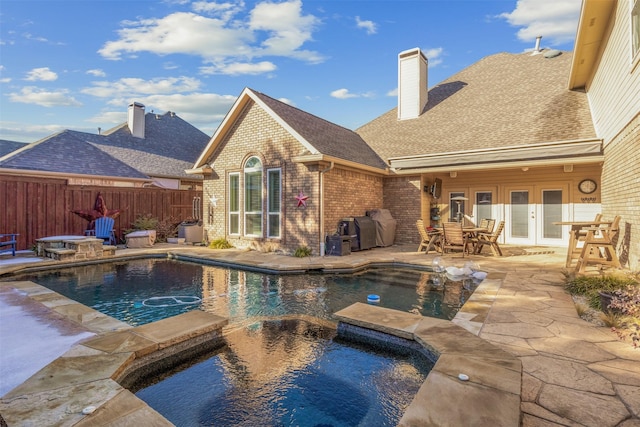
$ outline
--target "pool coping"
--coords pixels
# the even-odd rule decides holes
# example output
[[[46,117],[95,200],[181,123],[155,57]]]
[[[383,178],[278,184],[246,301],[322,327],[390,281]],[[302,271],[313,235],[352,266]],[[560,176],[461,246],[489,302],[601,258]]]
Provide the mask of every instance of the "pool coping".
[[[212,333],[210,322],[218,324],[227,320],[205,312],[194,312],[217,317],[183,325],[178,333],[169,339],[152,339],[144,330],[155,330],[160,322],[171,320],[178,325],[184,324],[182,315],[134,328],[60,295],[53,297],[54,292],[30,282],[5,282],[23,284],[18,287],[36,301],[57,300],[51,308],[97,333],[99,337],[83,341],[0,399],[0,411],[10,426],[15,421],[57,420],[56,425],[93,425],[97,422],[123,420],[126,416],[127,423],[154,420],[154,425],[173,425],[117,382],[133,370],[134,363],[143,364],[143,358],[157,359],[190,343],[202,344],[197,338]],[[457,425],[468,424],[519,425],[522,370],[520,360],[477,336],[502,282],[501,275],[489,274],[451,321],[431,318],[361,303],[357,303],[334,314],[338,321],[416,341],[439,359],[401,419],[399,426]],[[169,258],[234,268],[248,269],[246,264],[168,252],[106,258],[99,261],[30,265],[17,269],[13,273],[55,268],[62,268],[89,263],[123,261],[135,258]],[[293,268],[281,270],[272,264],[253,265],[253,271],[278,274],[310,271],[335,272],[354,272],[368,267],[391,266],[421,267],[417,264],[389,262],[363,262],[358,264],[328,268],[324,265],[309,265],[310,269]],[[91,372],[92,381],[87,380],[85,367],[92,360],[106,367]],[[119,343],[110,353],[104,348],[86,345],[94,341]],[[69,384],[51,389],[47,377],[58,377]],[[98,408],[93,414],[83,415],[82,410],[88,407]],[[57,418],[52,418],[52,407],[58,405]],[[459,374],[467,375],[470,379],[461,382]],[[68,380],[74,372],[76,380]],[[168,323],[159,325],[163,329]]]

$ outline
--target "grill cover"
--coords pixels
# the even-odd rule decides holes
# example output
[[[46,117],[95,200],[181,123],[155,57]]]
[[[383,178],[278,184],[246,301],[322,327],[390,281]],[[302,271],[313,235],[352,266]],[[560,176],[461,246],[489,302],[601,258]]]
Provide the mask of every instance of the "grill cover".
[[[367,216],[361,217],[355,217],[354,220],[356,228],[358,240],[358,244],[359,250],[363,250],[372,248],[376,246],[376,227],[374,222],[371,218]]]
[[[367,215],[374,221],[376,228],[376,245],[380,247],[390,246],[393,245],[395,238],[397,222],[392,216],[388,209],[376,209],[367,212]]]

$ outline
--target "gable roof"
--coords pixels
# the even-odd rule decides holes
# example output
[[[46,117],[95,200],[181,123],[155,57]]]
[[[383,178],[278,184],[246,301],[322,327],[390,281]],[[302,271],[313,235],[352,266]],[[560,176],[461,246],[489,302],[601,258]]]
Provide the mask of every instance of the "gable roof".
[[[41,171],[77,175],[85,175],[106,177],[135,178],[149,180],[149,177],[97,148],[91,143],[102,136],[76,131],[66,130],[30,144],[4,158],[0,162],[0,168],[25,170],[30,171]]]
[[[446,166],[448,161],[457,166],[465,163],[499,162],[512,161],[515,154],[524,159],[544,155],[547,151],[559,156],[571,154],[601,155],[601,141],[597,140],[586,94],[582,91],[571,91],[566,88],[572,57],[571,52],[563,52],[558,56],[547,58],[544,53],[538,55],[501,53],[484,58],[429,90],[427,104],[421,116],[415,119],[397,120],[397,107],[355,130],[379,155],[394,167],[402,166],[412,168]],[[565,147],[565,143],[572,143],[570,148]]]
[[[66,130],[28,145],[0,160],[0,168],[27,170],[66,174],[150,180],[154,177],[201,179],[201,177],[186,174],[184,169],[189,169],[208,141],[208,136],[173,113],[168,112],[163,115],[149,113],[145,114],[145,138],[137,138],[131,135],[127,122],[100,135],[70,130]]]
[[[343,161],[353,166],[362,166],[383,172],[386,168],[386,164],[366,143],[356,132],[325,120],[249,88],[245,88],[238,98],[225,118],[214,134],[211,140],[194,165],[194,171],[205,166],[205,163],[233,125],[239,114],[249,102],[255,102],[292,135],[309,151],[309,156],[304,156],[310,161],[317,161],[322,160],[339,162]],[[304,161],[306,159],[300,158],[298,160]]]

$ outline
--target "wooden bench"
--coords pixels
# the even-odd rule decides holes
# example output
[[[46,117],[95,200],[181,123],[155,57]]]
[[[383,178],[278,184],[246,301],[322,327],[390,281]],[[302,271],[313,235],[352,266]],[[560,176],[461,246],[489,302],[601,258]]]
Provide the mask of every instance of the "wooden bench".
[[[0,253],[5,252],[11,251],[12,252],[12,256],[15,256],[16,249],[17,237],[20,234],[0,234],[0,248],[4,247],[5,246],[10,246],[10,249],[0,249]],[[5,240],[8,239],[10,240]]]

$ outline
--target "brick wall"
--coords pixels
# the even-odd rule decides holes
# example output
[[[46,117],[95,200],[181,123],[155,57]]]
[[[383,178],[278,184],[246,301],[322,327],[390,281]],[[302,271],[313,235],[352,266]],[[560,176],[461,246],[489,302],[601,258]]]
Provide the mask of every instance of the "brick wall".
[[[634,119],[611,141],[606,144],[604,149],[605,159],[602,175],[602,212],[605,218],[612,218],[616,215],[621,215],[620,232],[617,248],[621,263],[625,266],[635,271],[640,270],[640,115],[636,115]]]
[[[396,236],[395,243],[419,243],[419,237],[415,222],[421,218],[421,205],[422,201],[421,182],[420,176],[415,176],[406,176],[386,178],[384,181],[383,193],[384,191],[384,208],[389,209],[393,217],[397,221]]]
[[[336,167],[325,174],[324,178],[325,232],[330,235],[336,232],[338,221],[343,218],[365,216],[367,210],[384,208],[383,197],[383,180],[382,176],[376,176],[355,171],[347,170]]]
[[[317,231],[315,225],[318,221],[318,174],[309,172],[305,166],[290,162],[291,157],[303,154],[304,147],[264,111],[253,103],[248,103],[233,127],[207,161],[214,164],[214,174],[205,178],[204,188],[205,224],[208,240],[227,238],[235,247],[256,249],[265,251],[276,250],[294,251],[298,246],[305,244],[313,248],[318,244]],[[240,189],[244,187],[243,166],[250,156],[256,156],[261,160],[263,168],[263,183],[266,183],[266,171],[271,168],[280,168],[282,179],[282,219],[281,238],[277,239],[247,237],[243,236],[244,214],[243,198],[241,197],[240,216],[241,236],[228,236],[228,218],[225,212],[228,205],[228,190],[227,181],[229,173],[239,172]],[[306,208],[297,206],[296,195],[301,191],[309,197]],[[218,199],[216,208],[210,207],[210,199],[212,195]],[[267,217],[263,216],[263,230],[266,231]],[[266,193],[262,199],[266,202]]]

